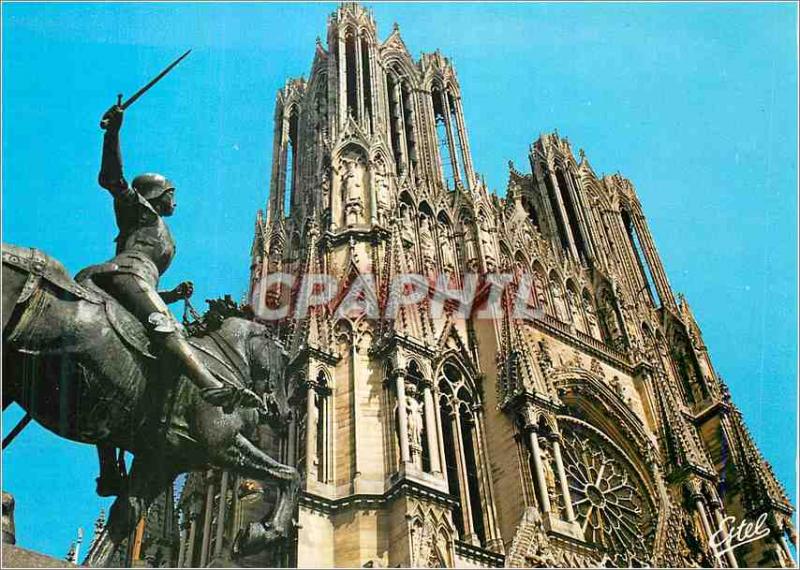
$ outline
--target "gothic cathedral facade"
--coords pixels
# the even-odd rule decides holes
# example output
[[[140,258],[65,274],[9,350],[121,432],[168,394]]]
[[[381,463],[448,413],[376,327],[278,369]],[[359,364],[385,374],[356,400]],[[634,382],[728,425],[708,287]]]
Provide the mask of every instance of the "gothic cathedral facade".
[[[290,79],[276,97],[271,185],[266,212],[257,217],[248,300],[258,314],[269,308],[303,305],[316,292],[273,277],[327,275],[340,287],[372,281],[358,299],[384,309],[403,275],[422,275],[436,288],[466,288],[467,275],[479,275],[476,303],[491,296],[493,276],[508,276],[499,301],[485,315],[459,311],[455,300],[436,304],[429,295],[398,307],[392,319],[365,313],[355,317],[337,310],[342,295],[271,324],[287,361],[280,387],[291,404],[291,422],[284,431],[265,433],[264,444],[281,461],[297,466],[304,475],[295,541],[273,562],[298,567],[763,566],[792,567],[793,505],[757,448],[712,361],[687,301],[672,292],[632,182],[619,175],[598,177],[582,152],[576,157],[568,141],[557,134],[542,135],[529,146],[529,169],[510,166],[505,198],[490,193],[474,166],[458,80],[452,63],[437,51],[413,60],[397,27],[381,42],[371,12],[355,3],[344,3],[329,17],[326,43],[318,41],[309,79]],[[275,497],[256,483],[211,472],[191,476],[178,505],[185,521],[178,565],[193,566],[228,547],[242,525],[263,515]],[[763,517],[770,534],[730,552],[719,553],[710,542],[730,532],[730,521]]]

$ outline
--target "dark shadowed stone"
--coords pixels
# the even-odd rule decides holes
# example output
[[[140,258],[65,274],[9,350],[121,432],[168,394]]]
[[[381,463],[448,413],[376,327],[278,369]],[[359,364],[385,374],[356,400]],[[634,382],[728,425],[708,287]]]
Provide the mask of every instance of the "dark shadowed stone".
[[[63,560],[8,544],[3,544],[2,551],[2,568],[50,568],[55,567],[62,568],[79,567],[64,560]]]

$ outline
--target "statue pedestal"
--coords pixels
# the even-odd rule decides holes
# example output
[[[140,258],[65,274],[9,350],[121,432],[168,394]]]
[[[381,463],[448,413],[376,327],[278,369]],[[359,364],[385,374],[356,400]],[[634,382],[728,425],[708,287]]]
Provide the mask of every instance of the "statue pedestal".
[[[578,540],[584,540],[584,534],[577,522],[570,522],[562,520],[552,513],[546,513],[542,515],[543,525],[546,531]]]

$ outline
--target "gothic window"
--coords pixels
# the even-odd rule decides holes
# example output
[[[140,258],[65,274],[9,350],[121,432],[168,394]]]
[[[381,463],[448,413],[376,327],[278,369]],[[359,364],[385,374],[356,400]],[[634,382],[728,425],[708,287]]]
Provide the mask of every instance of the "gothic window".
[[[603,549],[618,567],[628,566],[633,559],[642,560],[650,559],[654,534],[655,516],[654,509],[648,498],[650,494],[633,466],[620,450],[604,436],[589,425],[571,418],[569,428],[563,431],[563,459],[574,513],[587,541]]]
[[[523,207],[527,213],[529,219],[534,226],[538,228],[540,227],[538,215],[536,211],[535,207],[532,201],[527,198],[526,196],[522,196],[521,201]]]
[[[463,186],[468,189],[469,187],[469,181],[466,170],[466,147],[459,121],[458,116],[457,100],[453,96],[452,92],[448,92],[447,96],[451,115],[450,119],[451,127],[455,134],[455,141],[458,147],[458,151],[460,155],[459,165],[460,179]]]
[[[356,51],[356,42],[353,30],[348,30],[345,34],[345,56],[346,78],[346,103],[348,111],[354,118],[358,119],[358,75]]]
[[[562,200],[566,214],[570,232],[579,256],[585,260],[587,256],[586,247],[584,241],[582,232],[578,221],[578,217],[576,207],[572,197],[572,193],[563,173],[561,168],[556,168],[556,178]]]
[[[314,397],[316,410],[316,456],[317,478],[321,483],[329,483],[332,479],[333,452],[332,447],[332,412],[331,389],[328,379],[321,370],[317,378]]]
[[[297,141],[298,137],[298,115],[296,107],[292,107],[289,117],[288,132],[288,136],[285,149],[286,157],[286,169],[284,173],[284,215],[289,217],[294,199],[298,165]]]
[[[406,147],[410,163],[413,173],[417,173],[417,162],[418,158],[414,112],[413,94],[407,82],[403,82],[401,92],[404,123],[404,130]]]
[[[327,97],[328,93],[327,86],[327,75],[321,75],[319,79],[319,87],[317,90],[315,98],[315,110],[317,121],[316,129],[320,130],[325,130],[327,126]]]
[[[446,97],[442,90],[435,89],[432,91],[435,122],[440,160],[443,172],[445,186],[451,190],[455,189],[456,172],[458,168],[458,163],[450,144],[449,117],[447,111]]]
[[[371,78],[370,67],[369,46],[367,38],[363,37],[361,39],[361,52],[362,74],[362,90],[364,101],[364,108],[366,116],[370,117],[369,126],[371,131],[374,122],[371,117],[372,107],[372,97]]]
[[[398,175],[404,175],[410,168],[416,174],[418,160],[415,115],[412,90],[407,81],[403,80],[401,71],[393,67],[387,74],[386,79],[387,91],[389,102],[389,131],[390,140],[398,170]]]
[[[395,74],[390,72],[386,77],[387,91],[389,102],[389,116],[390,142],[397,167],[397,175],[403,175],[405,162],[403,148],[403,115],[401,105],[401,98],[399,80]]]
[[[444,453],[445,468],[450,494],[459,499],[459,506],[454,509],[453,518],[461,541],[475,535],[482,544],[486,545],[486,529],[484,507],[487,499],[484,495],[484,488],[481,481],[484,476],[485,464],[484,458],[480,456],[480,434],[482,427],[476,412],[478,402],[471,383],[467,379],[460,368],[451,363],[446,363],[439,378],[439,411],[443,437],[442,445]]]
[[[557,232],[561,246],[564,250],[569,251],[569,241],[567,235],[567,231],[564,220],[562,219],[561,212],[559,205],[559,201],[556,195],[556,191],[553,185],[551,177],[549,174],[547,164],[542,166],[544,174],[544,181],[553,214],[555,219]]]
[[[622,218],[640,274],[644,283],[642,290],[647,291],[650,302],[655,305],[655,299],[654,294],[657,290],[655,286],[651,269],[643,250],[638,232],[628,212],[622,209]]]

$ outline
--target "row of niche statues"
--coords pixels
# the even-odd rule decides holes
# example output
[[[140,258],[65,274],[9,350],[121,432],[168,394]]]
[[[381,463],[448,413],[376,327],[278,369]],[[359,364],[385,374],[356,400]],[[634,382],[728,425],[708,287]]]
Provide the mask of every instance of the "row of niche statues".
[[[457,237],[461,238],[461,252],[466,272],[479,272],[481,267],[479,252],[482,252],[488,272],[495,269],[495,251],[493,233],[487,218],[481,217],[477,226],[473,228],[468,220],[464,224],[464,233],[456,235],[448,222],[441,219],[434,219],[432,215],[424,212],[415,213],[411,205],[401,202],[400,210],[401,236],[406,247],[411,248],[415,242],[419,244],[423,270],[427,273],[435,272],[437,266],[436,244],[440,249],[441,268],[446,274],[455,271],[458,266],[456,252],[454,245]]]
[[[585,291],[581,295],[571,287],[566,287],[566,292],[557,276],[552,273],[546,284],[541,271],[534,270],[533,279],[537,305],[547,313],[565,323],[572,323],[576,329],[595,338],[609,342],[613,347],[621,348],[624,343],[624,337],[613,301],[606,290],[599,299],[597,310],[589,293]]]
[[[368,165],[361,153],[345,153],[339,160],[334,172],[336,176],[334,185],[337,191],[333,194],[336,199],[332,205],[332,211],[341,213],[338,219],[331,220],[333,227],[340,226],[350,228],[369,223],[377,223],[384,226],[388,225],[391,213],[391,194],[388,171],[384,162],[379,159]],[[330,183],[327,173],[323,173],[321,184],[323,203],[329,203]]]
[[[392,198],[387,167],[383,160],[378,159],[368,165],[361,152],[345,152],[338,161],[337,173],[342,226],[349,228],[372,222],[388,227],[392,213]],[[538,306],[562,322],[572,323],[577,330],[599,339],[605,340],[617,348],[623,348],[624,336],[612,300],[605,296],[598,300],[597,310],[589,295],[580,295],[572,288],[564,289],[553,274],[546,286],[542,275],[534,270],[534,282]],[[411,205],[400,203],[400,219],[402,238],[408,247],[418,242],[422,268],[427,273],[434,273],[439,266],[446,273],[455,272],[457,265],[454,236],[450,224],[424,212],[415,213]],[[487,271],[495,271],[496,248],[491,221],[483,212],[479,212],[475,225],[466,220],[461,249],[465,272],[477,272],[481,270],[481,254]],[[327,175],[323,175],[322,189],[324,200],[328,201],[329,183]],[[437,262],[437,243],[439,247],[441,266]]]

